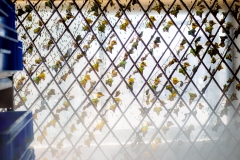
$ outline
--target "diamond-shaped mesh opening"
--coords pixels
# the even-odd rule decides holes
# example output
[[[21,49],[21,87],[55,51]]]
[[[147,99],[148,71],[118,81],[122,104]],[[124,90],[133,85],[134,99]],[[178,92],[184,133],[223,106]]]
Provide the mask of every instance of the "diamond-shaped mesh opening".
[[[208,158],[209,159],[220,159],[222,160],[228,157],[224,156],[226,155],[220,154],[219,155],[219,150],[220,149],[216,148],[215,149],[214,148]]]
[[[190,145],[187,143],[183,143],[185,142],[181,139],[180,139],[175,140],[172,144],[172,150],[179,158],[183,159],[184,156],[189,149]],[[184,137],[182,136],[180,136],[180,138]],[[183,150],[182,148],[184,147],[185,149]]]
[[[213,115],[209,120],[209,123],[212,125],[205,126],[206,132],[207,132],[209,137],[214,141],[217,142],[217,141],[222,133],[223,133],[224,129],[224,127],[223,123],[220,118],[217,118],[217,117]]]
[[[163,158],[166,159],[177,159],[177,157],[176,153],[173,152],[171,148],[171,151],[170,149],[165,153]]]
[[[44,121],[50,110],[47,105],[47,103],[45,99],[40,98],[38,99],[37,99],[33,106],[32,110],[33,114],[33,118],[35,119],[37,124],[41,124]]]
[[[152,138],[151,136],[152,142],[150,142],[147,144],[148,148],[152,153],[153,155],[162,157],[162,155],[166,152],[165,141],[159,133],[155,134],[153,134]]]
[[[238,144],[235,148],[235,150],[233,151],[231,156],[230,157],[231,159],[236,160],[240,155],[238,152],[237,154],[237,149],[239,149],[239,145]]]
[[[102,141],[101,146],[104,146],[100,148],[109,159],[113,159],[111,158],[115,155],[113,154],[116,153],[120,151],[121,149],[121,145],[119,145],[119,143],[116,138],[114,134],[110,133],[106,136],[108,137],[106,138]],[[110,145],[111,147],[111,148],[109,147]]]
[[[129,143],[128,141],[130,138],[131,137],[133,128],[128,124],[127,120],[123,117],[124,118],[121,118],[115,126],[114,125],[113,132],[119,140],[122,145],[125,145]]]
[[[236,1],[221,1],[153,0],[129,0],[125,1],[109,0],[75,1],[16,1],[16,25],[19,39],[23,41],[24,58],[24,70],[14,75],[14,102],[16,110],[33,110],[35,139],[32,145],[35,149],[36,159],[81,159],[85,160],[102,159],[147,159],[151,160],[160,159],[172,160],[189,159],[227,159],[227,157],[238,159],[239,155],[237,151],[239,144],[240,117],[239,99],[240,81],[238,77],[240,73],[239,60],[239,9],[240,3]]]
[[[232,134],[227,132],[225,132],[221,138],[221,140],[217,143],[222,147],[219,147],[219,150],[221,150],[222,154],[226,156],[227,157],[231,156],[232,153],[236,147],[237,143],[238,142],[236,142],[234,137],[232,137]],[[224,147],[228,147],[228,150],[225,149],[224,151]]]

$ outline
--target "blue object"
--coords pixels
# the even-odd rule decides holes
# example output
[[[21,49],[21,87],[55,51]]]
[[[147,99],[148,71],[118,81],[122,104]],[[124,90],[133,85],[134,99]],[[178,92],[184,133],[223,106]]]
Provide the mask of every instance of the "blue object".
[[[35,160],[34,148],[33,150],[33,148],[29,148],[23,157],[22,160]]]
[[[22,43],[18,41],[18,36],[15,25],[15,6],[11,1],[1,0],[0,1],[0,71],[18,71],[23,69],[23,60],[22,47]]]
[[[11,112],[1,112],[0,115],[0,155],[1,155],[0,159],[5,160],[21,160],[26,154],[27,151],[28,153],[28,148],[34,138],[33,133],[33,123],[32,112],[30,111],[13,111]]]

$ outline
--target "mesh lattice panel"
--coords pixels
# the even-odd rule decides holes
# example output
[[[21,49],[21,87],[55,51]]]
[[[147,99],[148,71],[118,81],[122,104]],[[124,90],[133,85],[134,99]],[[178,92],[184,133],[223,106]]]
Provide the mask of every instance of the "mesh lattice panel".
[[[32,110],[34,117],[34,127],[35,139],[32,145],[35,150],[36,159],[47,160],[63,159],[70,160],[133,160],[137,159],[148,160],[240,160],[240,154],[240,123],[239,92],[240,88],[239,71],[239,46],[240,2],[236,0],[211,1],[199,0],[194,1],[186,0],[115,0],[41,1],[19,1],[14,2],[16,6],[16,24],[19,37],[23,42],[24,52],[24,71],[15,74],[15,110]]]

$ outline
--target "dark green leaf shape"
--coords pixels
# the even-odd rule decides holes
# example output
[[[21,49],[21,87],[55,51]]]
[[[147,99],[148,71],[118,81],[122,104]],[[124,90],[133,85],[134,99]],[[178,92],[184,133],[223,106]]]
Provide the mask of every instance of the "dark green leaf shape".
[[[229,78],[227,81],[227,83],[232,83],[233,82],[233,78]]]
[[[212,62],[213,64],[216,62],[216,58],[213,56],[211,60],[211,64]]]
[[[68,20],[72,18],[73,18],[75,17],[71,14],[73,13],[67,13],[66,15],[66,19],[68,19]]]
[[[179,12],[178,10],[171,10],[170,13],[171,14],[175,16],[177,19],[177,16]]]
[[[125,69],[125,66],[127,62],[125,61],[121,61],[117,66],[117,68],[120,68],[121,67]]]
[[[187,43],[186,39],[183,39],[180,44],[181,45],[183,45]]]
[[[226,59],[230,60],[232,63],[232,58],[231,54],[227,54],[226,57]]]
[[[213,131],[217,132],[219,127],[222,125],[220,124],[217,123],[217,124],[212,127],[212,131]]]
[[[232,93],[231,97],[230,98],[231,101],[238,100],[236,93]]]
[[[52,9],[52,5],[50,1],[46,1],[48,2],[45,2],[45,7],[48,7]]]
[[[228,113],[229,108],[228,110],[228,108],[223,108],[225,109],[222,109],[220,113],[220,117],[223,117],[225,114],[227,117]]]
[[[128,54],[133,54],[134,52],[134,48],[131,48],[128,52]]]
[[[139,0],[133,0],[132,3],[132,5],[134,5],[140,2],[137,1]]]
[[[77,35],[76,40],[78,42],[82,40],[82,39],[81,35]]]
[[[211,34],[213,29],[215,29],[211,26],[209,26],[205,28],[205,31],[209,33],[210,34]]]
[[[204,11],[202,10],[204,9],[199,9],[196,11],[196,15],[200,17],[201,19],[202,17],[202,15]]]
[[[235,30],[234,35],[237,39],[238,37],[238,36],[240,33],[240,26]]]
[[[208,50],[208,54],[212,57],[218,54],[219,51],[218,50],[214,48],[211,48]]]
[[[201,37],[198,37],[194,42],[197,44],[201,39]]]
[[[192,50],[194,49],[189,50],[191,51],[189,52],[195,56],[199,55],[200,52],[203,47],[200,45],[199,45],[195,48],[197,49]]]
[[[195,93],[191,93],[189,92],[190,99],[189,100],[189,104],[193,103],[192,102],[193,100],[194,102],[194,100],[197,96],[197,94]]]
[[[161,43],[160,38],[161,37],[156,37],[154,41],[155,44],[160,43]]]
[[[192,29],[188,31],[188,35],[190,35],[194,37],[195,35],[196,30],[194,29]]]
[[[20,8],[19,10],[18,8],[17,15],[21,17],[22,15],[26,13],[25,10],[24,12],[22,8]]]
[[[32,54],[33,50],[33,45],[30,45],[28,49],[27,50],[28,53],[31,54]]]
[[[240,89],[240,83],[236,85],[236,89],[239,91]]]
[[[133,43],[132,46],[134,49],[137,49],[138,45],[138,41],[137,41]]]
[[[170,84],[166,86],[166,90],[169,90],[172,94],[173,89],[172,84],[171,86]]]
[[[101,33],[105,33],[106,25],[104,24],[102,24],[98,26],[98,31],[103,32]]]
[[[25,12],[28,12],[29,13],[33,10],[31,6],[30,5],[26,5],[25,8]]]
[[[179,68],[179,73],[183,74],[185,77],[186,73],[186,67],[182,67],[184,68]]]
[[[150,54],[153,54],[153,48],[150,49]]]
[[[37,27],[39,28],[34,29],[34,33],[36,34],[40,32],[41,28],[42,27]]]
[[[223,92],[227,92],[229,88],[227,84],[224,84],[223,88]]]

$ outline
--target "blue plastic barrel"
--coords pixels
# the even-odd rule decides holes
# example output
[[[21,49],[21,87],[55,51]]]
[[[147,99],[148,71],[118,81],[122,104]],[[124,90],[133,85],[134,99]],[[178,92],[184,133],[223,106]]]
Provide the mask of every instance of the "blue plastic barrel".
[[[0,1],[0,71],[18,71],[23,70],[23,62],[22,45],[23,44],[18,41],[18,35],[15,26],[16,15],[15,14],[15,6],[11,1],[1,0]]]
[[[33,148],[29,148],[26,152],[21,160],[35,160],[34,148],[33,150]]]
[[[34,137],[33,134],[33,123],[32,112],[30,111],[13,111],[11,112],[1,112],[0,115],[0,151],[1,159],[6,160],[20,160],[25,154]]]

